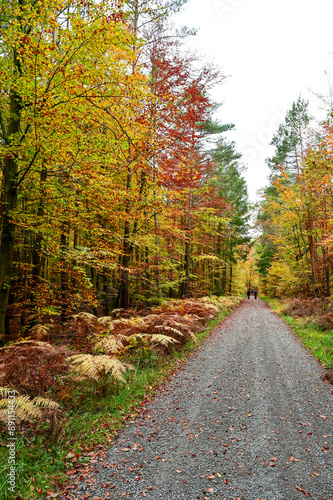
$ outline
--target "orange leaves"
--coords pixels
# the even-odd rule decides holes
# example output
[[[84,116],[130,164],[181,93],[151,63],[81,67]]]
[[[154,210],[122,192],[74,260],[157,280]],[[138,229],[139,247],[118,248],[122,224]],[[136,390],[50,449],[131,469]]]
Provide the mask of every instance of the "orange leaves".
[[[301,492],[306,496],[308,497],[312,497],[312,495],[304,490],[304,489],[298,486],[296,486],[296,490],[300,491]]]

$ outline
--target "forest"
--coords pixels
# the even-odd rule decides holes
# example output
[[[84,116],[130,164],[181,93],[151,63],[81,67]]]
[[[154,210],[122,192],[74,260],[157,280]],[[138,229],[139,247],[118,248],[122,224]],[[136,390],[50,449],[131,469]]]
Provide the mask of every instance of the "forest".
[[[163,299],[237,293],[244,285],[237,284],[237,263],[244,262],[249,248],[247,187],[242,175],[241,156],[226,135],[235,125],[218,123],[213,116],[219,105],[210,98],[211,88],[224,82],[225,74],[183,49],[184,40],[192,35],[188,29],[176,30],[168,20],[185,1],[107,1],[99,2],[50,0],[46,2],[5,0],[1,6],[1,172],[0,335],[12,338],[18,330],[23,334],[36,325],[47,322],[65,322],[75,313],[86,311],[99,315],[109,315],[113,309],[141,309],[160,304]]]
[[[283,303],[284,313],[321,328],[313,351],[324,365],[333,367],[332,341],[327,333],[333,326],[333,278],[332,197],[333,109],[327,102],[327,119],[318,125],[309,114],[309,103],[299,96],[273,137],[274,155],[267,160],[271,175],[256,204],[250,203],[244,174],[246,167],[232,135],[235,125],[215,118],[222,105],[212,98],[213,89],[224,85],[227,74],[189,49],[189,40],[196,34],[188,28],[177,28],[171,21],[188,0],[2,0],[0,7],[0,188],[0,424],[2,453],[8,453],[7,433],[15,433],[16,477],[7,480],[7,457],[0,469],[2,498],[39,499],[69,485],[74,469],[99,453],[99,447],[112,441],[127,420],[139,414],[154,387],[167,378],[244,299],[247,288],[258,288],[260,298]],[[7,420],[13,411],[16,419]]]
[[[320,124],[316,123],[309,113],[309,102],[299,97],[286,114],[285,122],[280,125],[272,141],[275,151],[274,156],[266,160],[270,170],[270,184],[261,192],[261,200],[258,204],[257,224],[261,234],[256,243],[256,261],[265,293],[273,297],[330,297],[332,293],[333,242],[332,237],[332,177],[333,129],[331,104],[323,98],[328,117]]]

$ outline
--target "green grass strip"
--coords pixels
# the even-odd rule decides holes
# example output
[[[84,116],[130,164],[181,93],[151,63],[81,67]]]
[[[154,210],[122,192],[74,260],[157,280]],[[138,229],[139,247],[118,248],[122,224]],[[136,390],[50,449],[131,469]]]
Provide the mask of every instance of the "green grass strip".
[[[325,330],[309,318],[294,318],[283,313],[285,301],[281,299],[274,299],[266,297],[261,297],[276,313],[290,325],[302,343],[320,363],[328,369],[333,370],[333,331]]]

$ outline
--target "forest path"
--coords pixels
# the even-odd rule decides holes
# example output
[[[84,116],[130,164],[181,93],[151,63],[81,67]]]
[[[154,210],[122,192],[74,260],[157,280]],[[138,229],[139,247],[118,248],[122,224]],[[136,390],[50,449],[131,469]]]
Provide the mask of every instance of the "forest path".
[[[191,359],[181,368],[146,407],[144,415],[128,425],[105,456],[92,466],[96,470],[79,481],[71,498],[114,498],[193,500],[197,499],[292,500],[308,498],[333,500],[332,451],[332,386],[322,381],[322,369],[315,359],[304,349],[288,326],[263,302],[252,297],[244,300],[240,307],[221,324]]]

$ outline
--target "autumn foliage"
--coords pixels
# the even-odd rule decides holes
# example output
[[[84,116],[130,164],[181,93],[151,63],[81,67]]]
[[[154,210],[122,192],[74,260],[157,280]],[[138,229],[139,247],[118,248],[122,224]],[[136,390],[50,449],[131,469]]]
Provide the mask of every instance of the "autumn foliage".
[[[246,228],[233,225],[233,216],[245,213],[246,191],[237,165],[238,155],[229,158],[229,163],[215,159],[213,153],[218,140],[220,149],[227,148],[220,135],[232,127],[216,124],[213,119],[214,104],[210,97],[210,89],[225,78],[213,67],[199,64],[194,57],[183,52],[179,37],[171,36],[162,27],[169,11],[159,2],[119,2],[83,3],[79,0],[64,3],[60,0],[41,2],[3,2],[1,9],[4,28],[2,34],[0,117],[1,190],[0,307],[0,332],[14,337],[38,324],[67,321],[73,313],[87,311],[98,316],[109,315],[112,309],[143,308],[158,304],[164,298],[186,298],[214,293],[233,293],[233,268],[241,257],[236,248],[246,241]],[[220,189],[225,171],[232,164],[234,181],[243,184],[240,199]],[[141,23],[150,28],[140,29]]]
[[[263,279],[262,283],[269,295],[279,297],[307,296],[312,297],[330,297],[332,290],[332,259],[333,255],[332,238],[332,218],[333,214],[332,197],[332,165],[333,129],[330,117],[315,130],[309,128],[309,120],[307,114],[307,104],[300,99],[286,116],[286,125],[281,126],[275,140],[278,155],[270,160],[272,169],[271,184],[263,194],[258,222],[262,230],[262,234],[258,248],[257,259]]]

